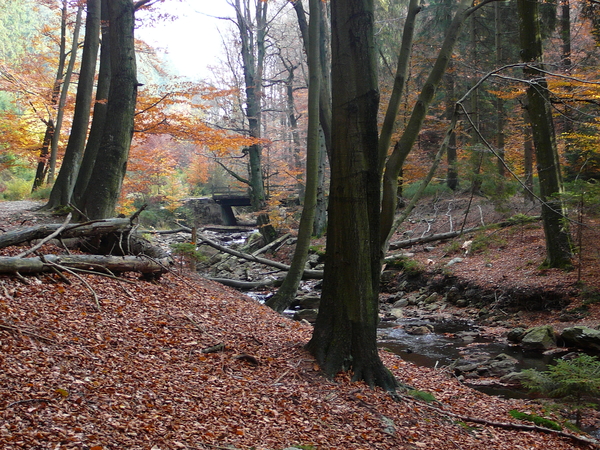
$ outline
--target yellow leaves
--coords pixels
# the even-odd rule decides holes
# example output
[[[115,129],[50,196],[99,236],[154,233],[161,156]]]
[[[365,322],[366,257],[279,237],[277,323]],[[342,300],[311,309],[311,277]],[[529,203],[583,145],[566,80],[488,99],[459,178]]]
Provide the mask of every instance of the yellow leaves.
[[[59,388],[55,390],[55,392],[64,398],[65,398],[69,397],[69,393],[67,390],[60,388]]]

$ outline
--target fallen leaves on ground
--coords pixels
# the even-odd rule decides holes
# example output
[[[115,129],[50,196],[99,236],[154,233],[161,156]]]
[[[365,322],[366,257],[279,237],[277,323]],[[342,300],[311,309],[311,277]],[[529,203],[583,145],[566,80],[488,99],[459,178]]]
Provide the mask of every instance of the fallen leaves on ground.
[[[522,432],[460,422],[417,402],[395,401],[385,392],[352,382],[345,373],[330,381],[322,377],[312,357],[302,348],[311,336],[311,327],[285,318],[242,294],[190,274],[168,274],[154,284],[126,277],[127,282],[83,274],[99,296],[102,311],[97,310],[89,290],[77,279],[67,274],[74,284],[68,286],[55,277],[30,278],[29,285],[7,277],[0,279],[0,448],[7,449],[207,449],[212,448],[261,449],[281,449],[294,444],[312,445],[320,449],[563,449],[586,448],[569,439],[537,432]],[[401,382],[435,395],[440,409],[501,422],[510,422],[509,410],[536,411],[536,406],[522,400],[501,400],[464,387],[444,371],[417,367],[383,351],[382,357]]]

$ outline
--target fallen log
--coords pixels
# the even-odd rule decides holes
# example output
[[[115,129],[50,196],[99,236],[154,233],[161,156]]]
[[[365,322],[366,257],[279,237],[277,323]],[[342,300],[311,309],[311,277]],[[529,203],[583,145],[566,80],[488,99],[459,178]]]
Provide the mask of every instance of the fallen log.
[[[198,233],[198,238],[204,243],[222,252],[230,254],[237,257],[279,269],[285,271],[289,270],[290,266],[279,262],[270,260],[249,254],[243,253],[223,246],[199,234]],[[303,277],[305,279],[309,278],[316,279],[321,279],[323,276],[323,270],[304,270]]]
[[[236,289],[244,290],[248,290],[260,288],[265,287],[270,287],[274,286],[277,287],[281,285],[283,281],[283,278],[273,279],[274,280],[257,281],[253,282],[224,278],[213,278],[209,278],[209,280],[217,282],[226,286],[232,287]]]
[[[275,251],[275,248],[279,248],[279,246],[283,244],[283,242],[291,236],[291,234],[290,233],[286,233],[270,243],[252,253],[252,256],[257,256],[269,250]]]
[[[461,230],[442,233],[399,241],[390,243],[389,248],[393,250],[409,247],[415,245],[442,240],[451,239],[467,233],[475,232],[494,227],[500,227],[500,228],[522,224],[541,220],[541,216],[524,216],[522,217],[518,217],[493,224],[485,226],[474,227]]]
[[[126,233],[131,231],[132,227],[130,219],[124,218],[114,218],[82,223],[71,224],[65,227],[60,234],[61,238],[89,237],[104,235],[111,233]],[[38,239],[43,239],[55,232],[63,226],[63,224],[46,224],[42,225],[34,226],[13,230],[0,235],[0,248],[16,245]]]
[[[136,272],[145,275],[158,275],[167,272],[173,261],[169,258],[158,260],[140,256],[113,256],[91,255],[56,255],[51,254],[42,256],[29,258],[11,257],[0,257],[0,273],[9,274],[30,274],[48,272],[63,268],[74,270],[106,272],[107,270],[113,273]]]

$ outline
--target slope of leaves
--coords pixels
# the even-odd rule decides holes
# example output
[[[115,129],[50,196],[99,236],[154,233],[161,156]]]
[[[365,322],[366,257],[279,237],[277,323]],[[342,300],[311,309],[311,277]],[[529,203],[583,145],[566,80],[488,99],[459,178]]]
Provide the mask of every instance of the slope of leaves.
[[[381,390],[371,390],[362,383],[352,383],[345,373],[331,380],[321,377],[312,357],[302,348],[311,335],[311,327],[286,319],[240,293],[190,274],[170,273],[153,285],[125,275],[120,281],[83,274],[99,296],[101,311],[96,310],[89,290],[77,279],[69,275],[70,286],[57,277],[29,278],[29,284],[4,276],[0,281],[0,449],[208,449],[212,448],[257,449],[281,449],[294,444],[312,445],[319,449],[440,449],[565,449],[586,448],[568,439],[538,432],[509,430],[488,426],[461,423],[441,410],[499,422],[515,421],[508,415],[511,409],[543,415],[535,405],[522,400],[503,400],[483,394],[461,385],[443,370],[419,368],[383,351],[382,358],[402,383],[435,395],[437,411],[418,401],[396,401]],[[8,248],[1,253],[15,255],[22,249]],[[42,252],[61,252],[58,248],[46,245]]]

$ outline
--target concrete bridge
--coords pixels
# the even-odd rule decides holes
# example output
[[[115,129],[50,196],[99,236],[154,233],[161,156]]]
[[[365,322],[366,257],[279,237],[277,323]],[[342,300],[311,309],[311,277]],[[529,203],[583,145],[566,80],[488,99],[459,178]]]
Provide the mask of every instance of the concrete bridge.
[[[214,202],[220,206],[225,225],[232,226],[237,225],[237,221],[233,212],[232,206],[251,206],[251,199],[247,190],[224,188],[217,188],[213,190],[212,198]]]

